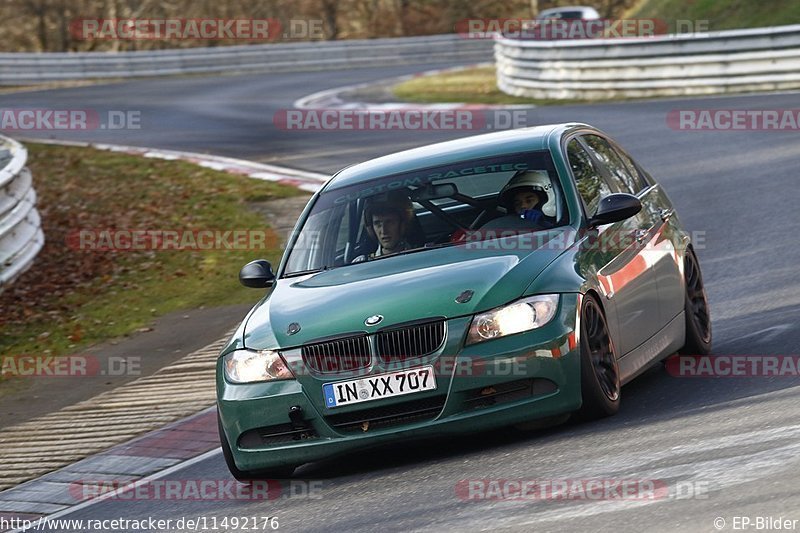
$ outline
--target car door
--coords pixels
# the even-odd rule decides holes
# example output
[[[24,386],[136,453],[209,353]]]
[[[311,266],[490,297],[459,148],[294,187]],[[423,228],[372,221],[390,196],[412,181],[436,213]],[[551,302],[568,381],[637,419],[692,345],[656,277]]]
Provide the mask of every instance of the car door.
[[[590,231],[582,244],[592,256],[597,269],[596,275],[605,292],[605,305],[612,308],[616,318],[616,332],[612,331],[617,342],[617,350],[620,357],[642,344],[660,329],[660,323],[656,277],[646,251],[648,236],[653,227],[653,221],[649,210],[645,208],[639,214],[622,221],[598,227],[596,235]],[[567,145],[568,156],[578,190],[583,200],[587,217],[593,215],[601,198],[611,193],[632,192],[630,186],[612,169],[613,161],[602,147],[602,137],[584,134],[569,141]]]
[[[669,223],[674,220],[674,210],[665,193],[658,184],[648,182],[631,157],[611,141],[595,135],[586,135],[585,140],[590,149],[594,149],[600,155],[607,154],[608,161],[605,165],[613,175],[627,184],[630,190],[640,198],[643,206],[642,215],[647,217],[650,225],[647,235],[647,241],[644,253],[655,275],[658,292],[658,302],[660,329],[683,310],[684,302],[684,294],[680,261],[681,255],[677,252],[675,244],[680,245],[680,237],[675,235],[675,228]]]
[[[662,187],[651,178],[647,179],[643,170],[622,148],[612,142],[614,148],[632,175],[638,177],[644,189],[639,194],[645,208],[649,209],[651,218],[654,222],[654,228],[647,248],[656,278],[659,296],[659,306],[661,322],[665,325],[683,311],[685,295],[682,267],[682,251],[686,244],[685,237],[681,229],[673,206]]]

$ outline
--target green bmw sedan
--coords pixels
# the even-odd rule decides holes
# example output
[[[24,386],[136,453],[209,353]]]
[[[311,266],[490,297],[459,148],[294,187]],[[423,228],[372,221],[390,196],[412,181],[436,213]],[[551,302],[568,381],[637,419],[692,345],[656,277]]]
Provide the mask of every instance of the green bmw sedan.
[[[704,354],[711,350],[711,320],[699,265],[693,246],[663,188],[613,140],[590,125],[571,123],[505,131],[421,147],[350,166],[334,175],[310,200],[291,235],[284,255],[275,272],[267,261],[256,260],[243,267],[239,275],[243,285],[267,291],[219,355],[216,378],[221,445],[228,467],[237,479],[290,476],[296,466],[399,440],[468,432],[510,425],[527,425],[562,420],[573,414],[585,419],[614,415],[619,409],[622,385],[673,353]]]

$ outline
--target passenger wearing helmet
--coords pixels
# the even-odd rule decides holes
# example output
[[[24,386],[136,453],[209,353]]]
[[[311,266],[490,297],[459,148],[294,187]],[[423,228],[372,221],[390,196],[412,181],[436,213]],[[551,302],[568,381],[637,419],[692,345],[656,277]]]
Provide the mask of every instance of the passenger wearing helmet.
[[[549,201],[549,192],[552,187],[548,173],[542,170],[534,170],[532,171],[523,171],[516,173],[503,188],[498,197],[498,205],[505,208],[509,215],[489,222],[490,227],[500,227],[505,224],[511,227],[519,226],[520,219],[529,221],[528,226],[536,226],[545,229],[555,226],[555,218],[546,215],[542,210],[543,206]]]
[[[414,215],[412,203],[408,196],[401,191],[393,191],[368,199],[365,207],[364,216],[365,229],[370,238],[378,243],[378,247],[375,252],[356,257],[352,262],[358,262],[373,258],[400,252],[414,247],[410,242],[410,233],[414,226]]]

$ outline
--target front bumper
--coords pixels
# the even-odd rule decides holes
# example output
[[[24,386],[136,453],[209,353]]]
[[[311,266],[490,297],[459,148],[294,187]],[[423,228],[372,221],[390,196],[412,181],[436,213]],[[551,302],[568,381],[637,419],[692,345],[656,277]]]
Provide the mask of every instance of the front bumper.
[[[469,323],[468,317],[448,320],[449,341],[435,359],[442,359],[453,353],[452,363],[441,367],[437,390],[397,398],[367,402],[346,408],[326,409],[321,401],[321,386],[309,385],[309,381],[283,381],[248,384],[232,384],[225,381],[220,358],[217,365],[218,408],[223,428],[238,469],[256,471],[321,460],[358,450],[401,440],[475,432],[575,411],[581,406],[579,341],[576,324],[579,294],[562,294],[558,313],[550,323],[539,329],[465,347],[463,343]],[[296,414],[290,419],[290,408]]]

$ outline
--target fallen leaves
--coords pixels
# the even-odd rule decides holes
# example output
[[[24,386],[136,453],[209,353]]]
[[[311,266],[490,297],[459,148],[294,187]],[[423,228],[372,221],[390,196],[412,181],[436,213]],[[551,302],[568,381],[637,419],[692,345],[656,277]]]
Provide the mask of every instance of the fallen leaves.
[[[51,347],[60,339],[62,346],[84,342],[102,327],[126,322],[128,312],[140,305],[144,320],[156,313],[155,304],[163,311],[165,304],[158,293],[144,296],[128,309],[116,301],[121,295],[141,294],[159,284],[190,284],[209,254],[144,251],[89,251],[76,249],[74,237],[68,242],[68,236],[82,229],[99,230],[128,229],[202,229],[254,222],[240,214],[249,194],[285,196],[295,192],[291,189],[258,181],[236,178],[181,162],[163,161],[85,148],[50,146],[30,144],[28,163],[32,170],[46,242],[33,266],[0,295],[0,328],[7,340],[4,350],[16,343],[34,344],[41,349]],[[109,313],[99,316],[86,315],[86,307],[94,307],[102,299],[109,303]],[[217,274],[235,270],[239,260],[234,254],[224,254],[227,262],[216,269]]]

